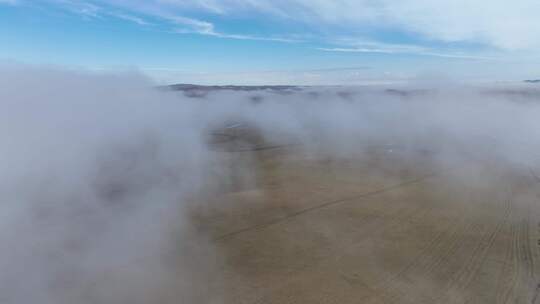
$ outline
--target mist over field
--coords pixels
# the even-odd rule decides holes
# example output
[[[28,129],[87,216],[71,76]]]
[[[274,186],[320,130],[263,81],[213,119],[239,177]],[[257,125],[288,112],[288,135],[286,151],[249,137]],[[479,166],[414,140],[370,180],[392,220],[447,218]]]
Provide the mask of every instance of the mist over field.
[[[478,164],[504,164],[528,175],[540,172],[540,89],[532,85],[466,86],[448,82],[411,83],[397,86],[311,87],[248,91],[214,90],[193,98],[183,92],[160,88],[142,75],[130,73],[100,74],[86,71],[14,65],[0,66],[0,143],[0,245],[0,303],[12,304],[27,303],[61,304],[68,303],[222,303],[225,290],[220,270],[225,260],[222,246],[194,221],[193,211],[220,209],[218,195],[258,188],[260,169],[258,151],[291,149],[309,159],[331,162],[354,158],[358,163],[372,161],[373,149],[409,163],[419,162],[417,154],[428,155],[420,161],[431,173],[467,166],[467,175],[456,174],[456,178],[468,180],[471,187],[485,187],[489,180],[479,173],[471,173]],[[388,167],[375,165],[371,174],[385,174]]]

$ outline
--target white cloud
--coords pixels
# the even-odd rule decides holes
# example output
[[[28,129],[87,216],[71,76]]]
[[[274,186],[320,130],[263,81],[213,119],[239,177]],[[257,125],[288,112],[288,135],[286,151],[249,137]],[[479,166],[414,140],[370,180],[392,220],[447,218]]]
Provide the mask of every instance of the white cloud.
[[[175,24],[179,25],[183,25],[187,27],[189,31],[192,31],[198,33],[210,33],[214,32],[214,24],[206,21],[180,16],[169,14],[163,13],[159,13],[158,17],[165,19]]]
[[[479,0],[473,1],[457,0],[422,1],[418,0],[403,0],[390,5],[386,4],[387,17],[396,19],[396,24],[425,35],[431,38],[446,41],[462,41],[462,40],[488,43],[494,46],[507,49],[535,48],[540,47],[540,19],[537,14],[540,10],[540,1],[534,0],[518,0],[510,2],[506,0]]]
[[[210,1],[194,1],[178,2],[173,0],[169,0],[140,2],[136,1],[96,1],[92,2],[76,0],[48,0],[54,3],[61,5],[63,8],[86,17],[98,17],[106,15],[132,22],[144,26],[153,25],[141,17],[123,11],[132,12],[164,20],[174,26],[182,26],[179,28],[175,28],[172,32],[182,34],[196,34],[227,39],[269,41],[293,43],[302,41],[300,39],[277,36],[270,36],[266,37],[253,35],[220,32],[216,30],[213,23],[203,20],[187,17],[181,14],[178,10],[179,8],[186,10],[191,7],[195,7],[221,14],[226,12]],[[106,5],[111,5],[118,8],[117,10],[106,9]]]
[[[334,43],[340,45],[345,45],[348,47],[317,48],[320,50],[326,51],[347,52],[380,53],[390,54],[401,53],[421,54],[430,51],[426,48],[421,46],[414,45],[396,44],[383,43],[372,41],[357,41],[346,39],[339,39]]]
[[[213,24],[212,26],[206,28],[194,29],[186,29],[184,28],[176,29],[172,32],[180,34],[196,34],[215,37],[219,38],[241,40],[271,41],[279,42],[292,43],[301,42],[301,40],[297,39],[281,37],[267,37],[251,35],[237,34],[233,34],[223,33],[215,31]]]
[[[392,29],[416,33],[426,38],[447,42],[463,41],[487,44],[498,48],[515,49],[540,48],[540,19],[537,14],[540,10],[540,0],[517,0],[510,2],[506,0],[402,0],[398,1],[392,0],[167,0],[133,1],[114,0],[107,3],[115,3],[131,9],[157,9],[180,13],[188,11],[203,10],[211,13],[224,14],[263,14],[279,16],[310,24],[314,27],[338,27],[353,31],[366,27]]]
[[[119,12],[112,12],[108,14],[119,19],[126,20],[124,21],[129,21],[135,23],[139,25],[146,26],[153,25],[145,20],[145,19],[135,16]]]
[[[422,46],[414,45],[381,43],[372,41],[358,42],[351,42],[347,43],[342,39],[340,44],[338,41],[337,44],[348,45],[345,47],[333,47],[317,48],[318,50],[330,52],[357,53],[370,53],[393,54],[406,54],[426,56],[460,59],[479,60],[498,60],[499,58],[495,57],[483,56],[460,53],[456,52],[442,51]]]
[[[397,29],[416,33],[428,38],[447,42],[462,41],[485,43],[497,47],[507,49],[532,48],[540,47],[540,19],[537,14],[540,10],[540,0],[517,0],[510,2],[506,0],[436,0],[432,1],[418,0],[377,0],[319,0],[315,1],[301,0],[292,1],[296,9],[290,9],[290,1],[272,1],[279,11],[292,18],[302,17],[318,23],[335,24],[352,28],[363,26]]]
[[[46,0],[46,2],[54,4],[67,11],[76,14],[83,16],[87,18],[96,18],[100,17],[100,14],[103,10],[99,5],[88,1],[72,0]]]
[[[236,39],[253,39],[251,35],[237,34],[226,34],[216,30],[212,22],[200,19],[201,13],[207,14],[245,17],[280,18],[292,23],[301,23],[306,33],[325,33],[325,35],[356,34],[379,30],[387,30],[407,33],[423,40],[447,43],[462,42],[485,45],[498,49],[511,50],[540,50],[540,1],[536,0],[444,0],[262,0],[86,0],[45,0],[62,4],[75,12],[88,16],[94,17],[100,12],[100,8],[110,8],[119,10],[126,16],[138,15],[164,19],[171,23],[186,26],[184,30],[217,37]],[[140,17],[129,17],[123,19],[145,25],[144,20]],[[19,0],[0,0],[0,3],[14,4]],[[273,33],[284,37],[288,33]],[[271,38],[267,40],[284,40]]]

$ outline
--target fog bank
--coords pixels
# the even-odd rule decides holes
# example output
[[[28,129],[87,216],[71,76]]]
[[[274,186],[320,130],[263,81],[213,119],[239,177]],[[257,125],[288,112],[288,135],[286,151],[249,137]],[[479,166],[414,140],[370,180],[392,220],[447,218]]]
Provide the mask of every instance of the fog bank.
[[[444,83],[414,84],[397,87],[312,87],[283,92],[256,91],[248,92],[221,90],[193,98],[178,92],[159,89],[143,76],[132,74],[96,74],[79,71],[23,66],[0,66],[0,139],[2,146],[0,157],[0,303],[218,303],[220,253],[209,237],[193,226],[189,214],[195,202],[202,202],[218,193],[257,187],[257,149],[294,147],[304,155],[316,159],[362,159],[370,149],[379,148],[386,153],[398,153],[406,161],[419,151],[427,153],[434,169],[451,168],[457,164],[491,161],[535,172],[539,169],[540,127],[540,95],[534,85],[514,87],[467,87]]]

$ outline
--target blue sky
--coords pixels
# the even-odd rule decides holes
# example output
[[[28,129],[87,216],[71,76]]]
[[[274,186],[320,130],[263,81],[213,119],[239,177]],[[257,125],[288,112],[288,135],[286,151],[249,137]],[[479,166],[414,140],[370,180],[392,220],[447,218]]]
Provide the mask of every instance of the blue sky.
[[[527,78],[540,78],[540,0],[516,0],[511,3],[501,0],[440,0],[427,2],[422,0],[272,0],[4,0],[0,0],[0,60],[37,64],[78,67],[94,70],[136,69],[161,82],[223,83],[364,84],[443,75],[450,78],[473,80],[519,80]]]

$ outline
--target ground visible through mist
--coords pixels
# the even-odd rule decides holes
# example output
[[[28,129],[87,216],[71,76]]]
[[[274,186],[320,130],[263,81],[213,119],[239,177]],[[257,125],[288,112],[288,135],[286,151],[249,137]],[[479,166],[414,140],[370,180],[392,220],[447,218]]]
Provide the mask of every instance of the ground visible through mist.
[[[538,206],[540,175],[540,87],[533,84],[466,86],[448,82],[414,83],[397,86],[334,87],[284,87],[279,89],[180,91],[156,87],[143,76],[129,73],[103,74],[39,67],[11,65],[0,67],[0,138],[3,146],[0,155],[0,303],[359,303],[534,303],[538,297],[540,210]]]

